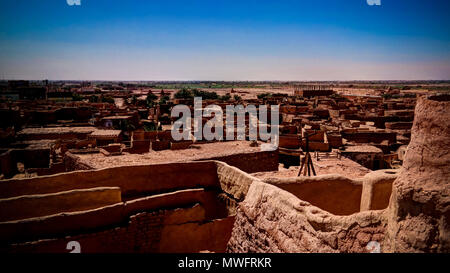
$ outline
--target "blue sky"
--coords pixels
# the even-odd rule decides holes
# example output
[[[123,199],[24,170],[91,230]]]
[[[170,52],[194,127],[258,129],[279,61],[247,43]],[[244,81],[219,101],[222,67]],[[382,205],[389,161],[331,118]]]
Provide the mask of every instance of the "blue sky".
[[[0,0],[0,79],[130,80],[364,80],[425,79],[450,80],[450,0],[381,0],[381,6],[369,6],[365,0],[282,0],[274,1],[256,0],[252,1],[216,0],[81,0],[81,6],[69,6],[65,0]]]

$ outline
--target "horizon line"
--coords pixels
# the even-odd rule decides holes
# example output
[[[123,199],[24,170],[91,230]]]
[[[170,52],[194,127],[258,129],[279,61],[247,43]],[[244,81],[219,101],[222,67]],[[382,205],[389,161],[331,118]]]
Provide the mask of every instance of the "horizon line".
[[[186,82],[241,82],[268,82],[266,83],[275,82],[324,82],[428,82],[432,81],[437,82],[442,81],[446,82],[450,82],[450,79],[413,79],[415,80],[407,79],[389,79],[364,80],[360,79],[346,80],[218,80],[220,79],[214,80],[157,80],[125,80],[95,79],[96,80],[88,79],[82,80],[78,79],[25,79],[0,79],[0,81],[46,81],[46,80],[54,82],[56,81],[77,82],[154,82],[158,83],[163,82],[177,82],[181,83]]]

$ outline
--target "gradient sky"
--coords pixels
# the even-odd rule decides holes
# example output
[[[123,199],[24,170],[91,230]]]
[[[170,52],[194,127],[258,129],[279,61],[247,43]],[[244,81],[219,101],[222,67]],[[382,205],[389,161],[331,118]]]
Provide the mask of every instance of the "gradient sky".
[[[369,6],[365,0],[276,0],[272,1],[258,0],[251,1],[215,0],[81,0],[81,6],[69,6],[65,0],[0,0],[0,79],[101,80],[429,80],[450,80],[450,0],[381,0],[381,6]]]

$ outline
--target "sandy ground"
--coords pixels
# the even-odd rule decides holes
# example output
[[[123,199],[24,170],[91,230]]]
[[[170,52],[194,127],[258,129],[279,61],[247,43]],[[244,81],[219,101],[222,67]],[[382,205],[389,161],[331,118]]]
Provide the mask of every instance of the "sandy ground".
[[[250,141],[231,141],[229,142],[220,142],[204,144],[194,144],[190,149],[176,150],[153,151],[143,154],[132,154],[124,153],[123,155],[115,156],[105,156],[101,153],[91,154],[77,154],[82,163],[89,165],[96,169],[103,168],[121,166],[138,165],[187,161],[194,160],[198,160],[243,153],[259,152],[261,147],[250,147]]]
[[[138,165],[177,162],[206,159],[242,153],[260,152],[260,147],[251,147],[249,141],[234,141],[230,142],[220,142],[204,144],[194,144],[191,148],[182,150],[174,150],[153,151],[143,154],[131,154],[125,153],[118,156],[106,156],[100,153],[90,154],[77,154],[81,162],[97,169],[102,168],[121,166]],[[351,178],[356,178],[361,177],[370,172],[370,170],[351,160],[345,157],[337,158],[335,154],[330,154],[327,158],[323,152],[319,161],[313,156],[313,162],[317,175],[330,174],[339,174]],[[293,177],[297,176],[299,166],[292,166],[288,169],[284,168],[281,163],[278,171],[255,173],[251,175],[261,178],[274,177]]]
[[[370,170],[355,162],[347,158],[343,157],[339,159],[334,155],[330,155],[329,157],[321,157],[319,161],[313,156],[313,162],[315,170],[317,175],[332,174],[339,174],[349,178],[359,178],[370,172]],[[281,163],[278,172],[263,172],[251,174],[254,176],[262,179],[272,177],[284,178],[291,177],[296,177],[299,170],[299,166],[292,166],[288,169],[284,168]]]

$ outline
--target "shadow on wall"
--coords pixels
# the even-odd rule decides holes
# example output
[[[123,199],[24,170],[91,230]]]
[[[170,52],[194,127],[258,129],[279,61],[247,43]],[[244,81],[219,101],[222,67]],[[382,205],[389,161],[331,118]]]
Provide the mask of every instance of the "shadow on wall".
[[[360,179],[350,179],[340,175],[331,174],[313,177],[281,178],[269,178],[264,180],[264,182],[274,185],[293,194],[300,199],[331,213],[337,215],[348,215],[362,211],[369,210],[378,210],[387,208],[392,189],[392,184],[397,176],[396,171],[390,170],[379,170],[368,174],[364,177]]]
[[[67,252],[66,245],[68,241],[79,241],[84,252],[197,252],[205,250],[224,253],[233,227],[237,204],[244,199],[251,183],[256,179],[236,168],[217,161],[196,162],[110,168],[100,170],[78,171],[69,173],[31,178],[5,180],[0,183],[0,252]]]
[[[0,183],[0,202],[19,209],[15,215],[2,215],[0,226],[0,250],[4,252],[66,252],[65,244],[73,239],[83,244],[83,252],[196,252],[204,250],[224,253],[235,228],[240,224],[235,222],[235,217],[248,197],[247,193],[252,185],[270,186],[277,189],[277,195],[289,196],[288,201],[304,203],[313,216],[306,222],[315,228],[322,229],[323,224],[315,220],[322,208],[330,218],[386,206],[390,195],[390,186],[396,175],[383,172],[374,172],[359,180],[353,180],[334,175],[295,178],[282,180],[269,180],[265,183],[235,167],[216,161],[195,162],[119,167],[97,170],[79,171],[55,175],[31,178],[5,180]],[[285,210],[274,203],[269,203],[270,210]],[[310,214],[299,213],[296,206],[297,218]],[[327,230],[335,227],[323,227]]]

